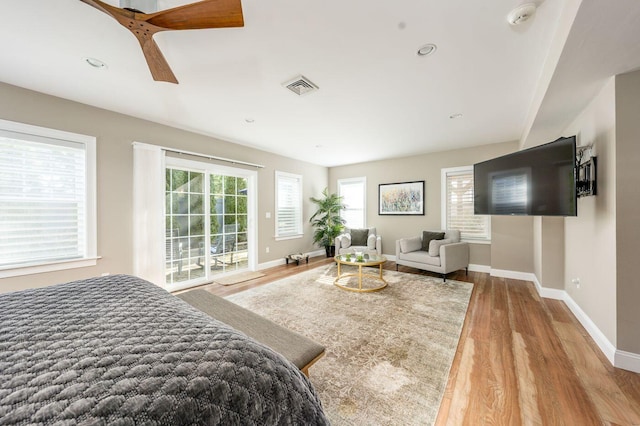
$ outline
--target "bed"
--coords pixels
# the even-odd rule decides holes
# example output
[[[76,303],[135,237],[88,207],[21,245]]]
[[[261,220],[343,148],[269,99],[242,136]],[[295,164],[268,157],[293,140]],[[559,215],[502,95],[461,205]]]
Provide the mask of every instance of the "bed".
[[[202,424],[247,425],[297,424],[312,425],[328,424],[319,399],[308,379],[292,364],[281,355],[221,322],[214,319],[149,282],[128,275],[113,275],[0,295],[0,425],[37,424],[197,425]]]

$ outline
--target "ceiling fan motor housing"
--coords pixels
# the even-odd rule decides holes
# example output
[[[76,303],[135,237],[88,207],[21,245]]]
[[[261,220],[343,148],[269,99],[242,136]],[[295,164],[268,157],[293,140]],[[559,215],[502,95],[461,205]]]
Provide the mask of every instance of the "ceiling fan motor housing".
[[[528,20],[535,14],[537,7],[535,3],[526,3],[517,7],[510,12],[507,17],[508,22],[512,25],[518,25]]]
[[[120,0],[120,7],[125,9],[139,13],[153,13],[158,11],[158,4],[157,0]]]

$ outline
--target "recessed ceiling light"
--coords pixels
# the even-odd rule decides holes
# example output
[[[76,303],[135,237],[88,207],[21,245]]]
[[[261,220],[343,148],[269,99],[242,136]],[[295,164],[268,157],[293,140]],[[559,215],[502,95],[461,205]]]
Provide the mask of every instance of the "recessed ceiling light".
[[[463,117],[463,114],[459,113],[454,113],[456,114],[452,114],[448,117],[451,119],[459,119]]]
[[[95,58],[88,57],[84,58],[83,58],[86,63],[95,68],[100,69],[107,69],[108,67],[106,63]]]
[[[245,122],[248,123],[253,123],[256,121],[252,118],[245,118]]]
[[[423,46],[418,49],[417,54],[419,56],[426,56],[430,55],[436,51],[437,47],[435,44],[430,43]]]

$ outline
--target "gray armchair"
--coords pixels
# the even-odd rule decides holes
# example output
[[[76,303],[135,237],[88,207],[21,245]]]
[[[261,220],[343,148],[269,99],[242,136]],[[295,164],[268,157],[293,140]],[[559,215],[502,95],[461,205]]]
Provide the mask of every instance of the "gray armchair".
[[[346,228],[344,233],[335,238],[336,255],[340,255],[350,253],[354,253],[357,251],[361,251],[366,254],[373,254],[382,255],[382,246],[381,237],[376,234],[376,227],[368,227],[370,228],[358,229],[354,229]]]
[[[469,245],[465,242],[460,242],[460,231],[456,230],[449,230],[445,231],[438,231],[432,232],[426,231],[420,236],[408,238],[404,238],[396,241],[396,270],[399,264],[442,274],[443,280],[446,281],[446,274],[464,268],[468,274],[469,258]],[[440,233],[443,238],[437,239],[430,239],[429,236],[434,233]],[[423,245],[423,238],[429,238],[429,241],[425,240]]]

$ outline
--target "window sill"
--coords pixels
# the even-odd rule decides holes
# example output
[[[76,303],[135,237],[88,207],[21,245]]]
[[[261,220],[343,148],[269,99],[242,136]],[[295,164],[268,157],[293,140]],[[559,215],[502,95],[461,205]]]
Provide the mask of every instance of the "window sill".
[[[275,236],[275,240],[278,241],[294,239],[298,239],[303,237],[305,235],[301,234],[294,234],[296,235],[279,236]]]
[[[102,257],[93,257],[61,261],[41,264],[33,264],[16,267],[8,267],[5,269],[0,269],[0,278],[6,278],[27,275],[50,272],[86,267],[94,266],[97,264],[97,260]]]
[[[492,240],[469,239],[461,239],[461,241],[471,244],[490,245]]]

